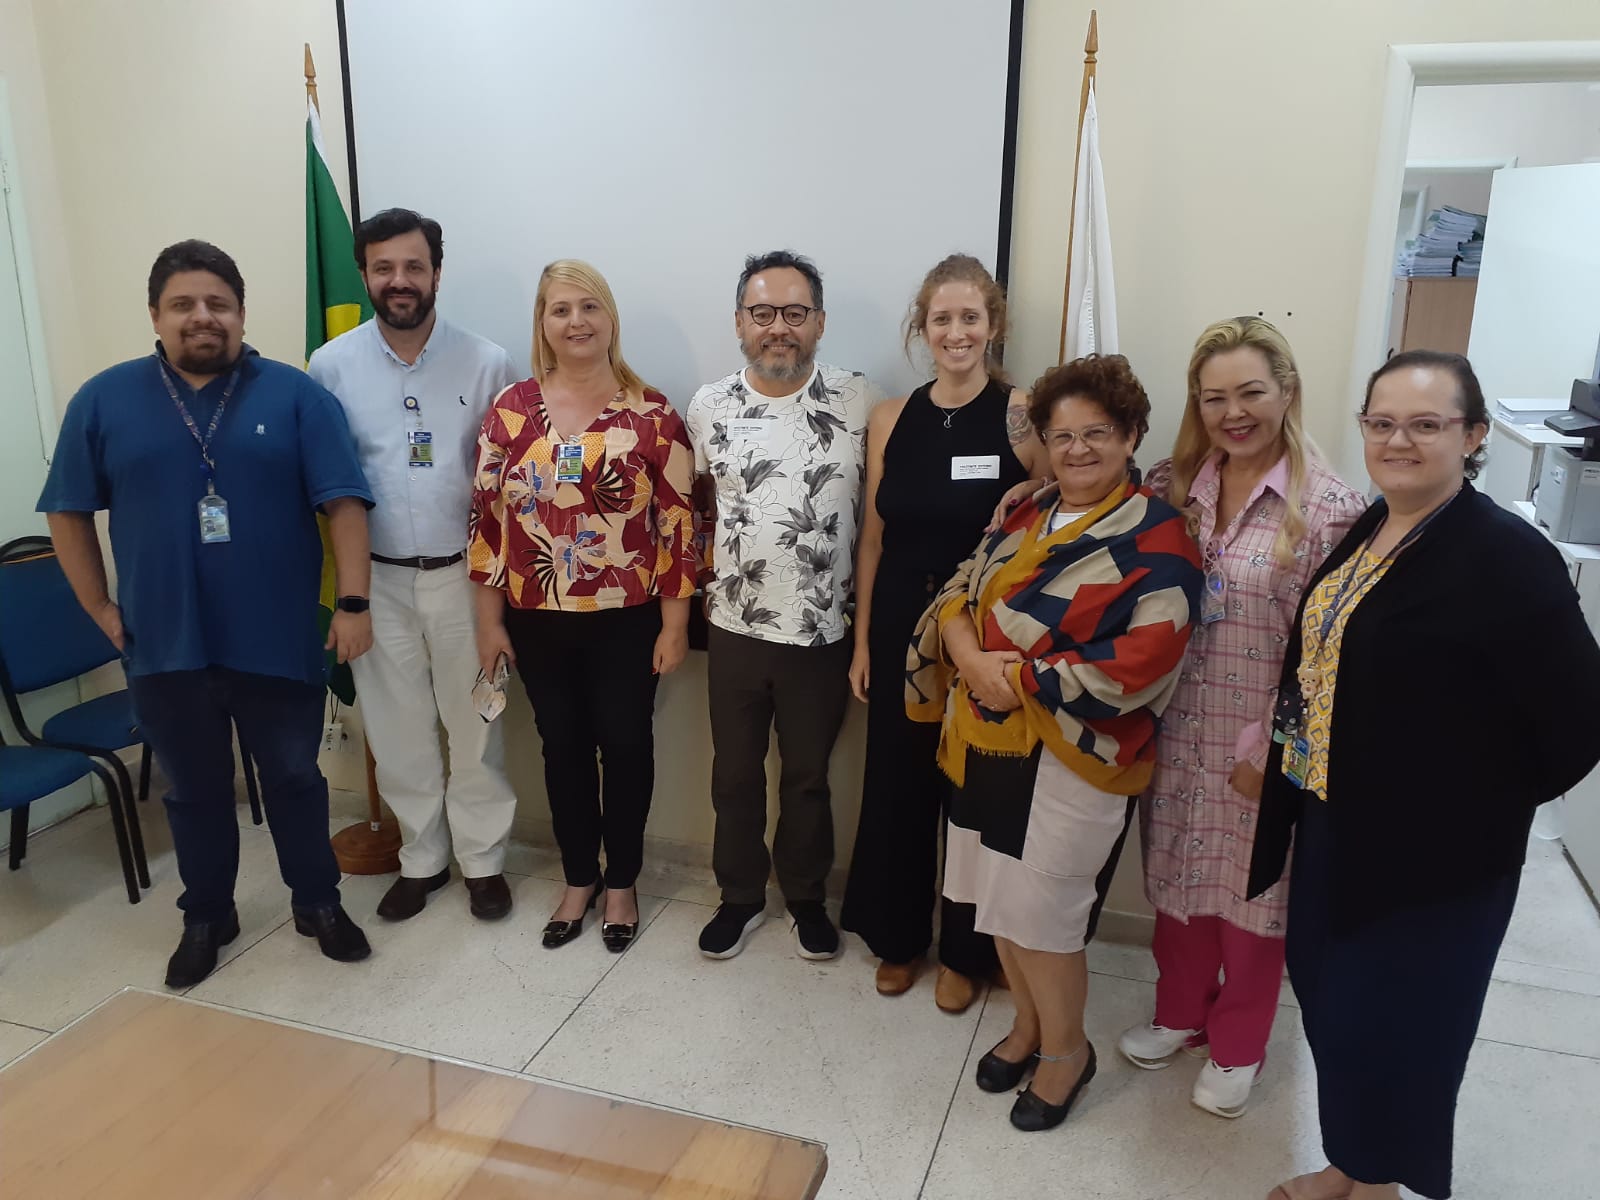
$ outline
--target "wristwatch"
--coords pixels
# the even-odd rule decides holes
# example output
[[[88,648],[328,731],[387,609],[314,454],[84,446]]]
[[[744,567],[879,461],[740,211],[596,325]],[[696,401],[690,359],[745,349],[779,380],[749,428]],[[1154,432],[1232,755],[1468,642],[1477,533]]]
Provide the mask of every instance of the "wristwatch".
[[[367,597],[361,596],[340,596],[335,603],[338,611],[350,613],[363,613],[369,611],[369,601]]]

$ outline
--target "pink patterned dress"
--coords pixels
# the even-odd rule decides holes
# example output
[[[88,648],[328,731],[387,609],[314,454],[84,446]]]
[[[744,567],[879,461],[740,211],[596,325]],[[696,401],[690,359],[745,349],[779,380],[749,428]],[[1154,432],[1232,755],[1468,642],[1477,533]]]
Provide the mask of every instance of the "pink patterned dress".
[[[1245,758],[1264,770],[1277,683],[1305,583],[1366,508],[1366,501],[1314,456],[1309,462],[1301,505],[1308,526],[1289,567],[1279,561],[1273,548],[1285,511],[1290,467],[1286,456],[1264,477],[1226,530],[1215,529],[1220,492],[1220,456],[1213,454],[1193,480],[1188,499],[1199,522],[1197,537],[1207,569],[1218,566],[1226,581],[1224,618],[1195,628],[1175,693],[1162,721],[1154,778],[1140,802],[1146,894],[1155,909],[1185,924],[1191,916],[1218,916],[1239,929],[1261,936],[1281,938],[1285,932],[1288,887],[1282,882],[1254,901],[1245,900],[1258,804],[1236,793],[1228,783],[1235,763]],[[1172,473],[1169,459],[1153,467],[1147,481],[1157,495],[1166,497]]]

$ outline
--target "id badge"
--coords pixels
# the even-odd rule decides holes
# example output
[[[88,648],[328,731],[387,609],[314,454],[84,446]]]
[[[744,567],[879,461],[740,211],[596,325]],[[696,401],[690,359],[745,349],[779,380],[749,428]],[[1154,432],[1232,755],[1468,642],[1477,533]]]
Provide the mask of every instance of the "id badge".
[[[225,499],[212,493],[202,498],[198,504],[200,535],[203,544],[225,543],[231,540],[228,506]]]
[[[1208,625],[1224,619],[1226,612],[1225,596],[1226,592],[1226,580],[1219,568],[1214,567],[1206,573],[1204,594],[1202,602],[1201,624]]]
[[[556,482],[561,483],[581,483],[583,471],[583,446],[578,443],[560,443],[555,448]]]
[[[764,444],[770,440],[774,419],[768,418],[739,417],[727,420],[726,429],[730,440],[752,442]]]
[[[432,468],[434,464],[431,431],[413,430],[408,432],[408,466],[412,468]]]
[[[1309,741],[1303,736],[1299,736],[1287,745],[1283,757],[1283,772],[1294,786],[1304,789],[1309,774],[1310,760]]]
[[[1000,455],[957,455],[951,457],[951,470],[950,477],[952,481],[975,479],[1000,479]]]

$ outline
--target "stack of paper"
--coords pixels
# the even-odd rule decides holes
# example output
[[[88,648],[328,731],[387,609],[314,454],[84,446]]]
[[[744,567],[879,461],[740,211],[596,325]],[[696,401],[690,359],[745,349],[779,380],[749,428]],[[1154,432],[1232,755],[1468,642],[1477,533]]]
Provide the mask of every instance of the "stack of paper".
[[[1419,238],[1409,240],[1397,258],[1396,276],[1408,278],[1442,278],[1454,276],[1475,276],[1479,273],[1486,222],[1485,215],[1468,213],[1448,206],[1429,213]]]

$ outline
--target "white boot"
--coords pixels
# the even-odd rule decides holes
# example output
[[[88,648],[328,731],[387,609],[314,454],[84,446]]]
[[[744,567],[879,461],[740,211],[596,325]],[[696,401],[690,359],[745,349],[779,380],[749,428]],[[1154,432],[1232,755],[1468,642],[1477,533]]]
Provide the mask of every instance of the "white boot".
[[[1196,1080],[1192,1094],[1192,1101],[1196,1106],[1221,1117],[1232,1119],[1242,1116],[1248,1107],[1252,1087],[1259,1081],[1262,1064],[1229,1068],[1220,1067],[1214,1060],[1206,1063]]]
[[[1118,1045],[1125,1057],[1136,1066],[1148,1070],[1164,1069],[1175,1054],[1181,1049],[1196,1057],[1207,1057],[1209,1052],[1205,1046],[1188,1046],[1188,1041],[1199,1031],[1170,1029],[1152,1022],[1127,1029],[1119,1038]]]

